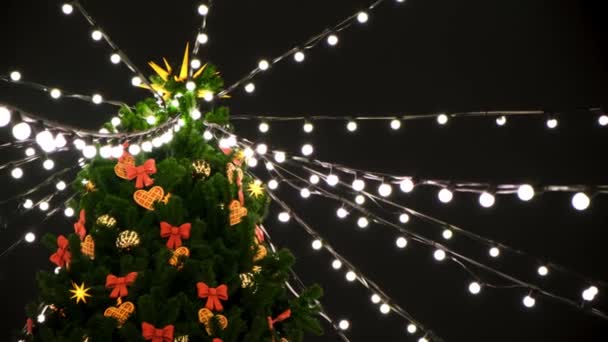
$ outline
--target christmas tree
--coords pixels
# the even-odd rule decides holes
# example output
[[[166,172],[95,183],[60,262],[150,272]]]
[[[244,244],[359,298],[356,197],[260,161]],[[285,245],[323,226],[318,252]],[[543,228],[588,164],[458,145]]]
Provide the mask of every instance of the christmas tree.
[[[301,341],[305,332],[322,333],[315,316],[319,309],[320,288],[312,287],[295,296],[289,293],[286,285],[294,259],[287,250],[273,251],[264,243],[263,221],[269,202],[262,185],[246,171],[243,150],[232,144],[220,147],[211,143],[210,132],[204,132],[206,122],[231,128],[226,107],[212,108],[209,99],[223,87],[222,80],[213,65],[207,64],[190,72],[187,47],[180,70],[176,72],[165,59],[162,67],[150,62],[156,74],[140,84],[157,96],[120,110],[119,120],[106,123],[107,137],[96,140],[101,156],[93,159],[79,174],[75,187],[79,195],[73,206],[79,208],[79,219],[74,225],[74,233],[64,236],[46,235],[44,241],[51,251],[50,261],[58,267],[54,272],[39,272],[39,298],[28,306],[28,326],[24,339],[31,341],[256,341]],[[42,306],[46,307],[44,324],[33,323]]]

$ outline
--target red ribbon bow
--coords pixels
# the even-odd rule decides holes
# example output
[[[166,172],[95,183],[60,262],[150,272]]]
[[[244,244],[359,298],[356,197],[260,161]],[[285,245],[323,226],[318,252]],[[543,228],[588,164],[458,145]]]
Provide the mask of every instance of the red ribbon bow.
[[[69,243],[65,236],[61,235],[57,237],[57,244],[58,248],[56,252],[51,255],[49,259],[56,265],[62,267],[69,265],[71,258],[71,253],[69,250]]]
[[[215,338],[211,341],[214,342],[223,342],[223,340],[219,338]]]
[[[207,302],[205,307],[210,310],[222,311],[223,307],[220,300],[224,300],[224,301],[228,299],[228,289],[226,285],[220,285],[215,288],[211,288],[203,282],[199,282],[196,284],[199,298],[208,298]]]
[[[123,277],[117,277],[111,274],[107,275],[105,287],[109,289],[113,289],[110,294],[110,298],[116,298],[126,296],[128,295],[127,285],[132,285],[135,281],[137,277],[137,272],[132,272]]]
[[[173,342],[174,329],[174,325],[168,325],[161,329],[158,329],[153,325],[146,322],[142,322],[142,335],[145,340],[150,340],[153,342]]]
[[[136,178],[136,183],[135,188],[141,188],[145,187],[152,185],[154,181],[149,175],[157,173],[156,167],[154,159],[148,159],[145,163],[139,166],[127,165],[125,167],[127,179],[131,180]]]
[[[182,245],[182,239],[189,239],[190,235],[191,225],[190,223],[185,223],[177,227],[173,226],[166,222],[161,222],[160,225],[161,230],[160,233],[161,237],[165,238],[169,237],[169,238],[166,244],[168,248],[172,249],[176,249]]]
[[[80,213],[79,219],[75,224],[74,222],[74,227],[75,233],[79,236],[81,240],[83,240],[87,233],[85,225],[86,219],[85,214],[85,210],[81,210]]]
[[[26,323],[26,331],[28,335],[31,335],[33,331],[33,320],[31,318],[27,318]]]
[[[274,319],[270,316],[267,317],[269,328],[272,331],[274,331],[274,324],[285,320],[291,316],[291,311],[289,308],[282,313],[277,316],[278,317]]]

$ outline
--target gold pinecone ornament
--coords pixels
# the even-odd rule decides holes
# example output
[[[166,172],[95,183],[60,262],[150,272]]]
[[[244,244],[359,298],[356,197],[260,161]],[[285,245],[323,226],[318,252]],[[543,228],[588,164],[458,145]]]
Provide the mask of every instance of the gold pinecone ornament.
[[[125,249],[127,250],[137,246],[140,244],[140,238],[137,232],[129,230],[125,230],[118,235],[116,242],[116,246],[121,249]]]

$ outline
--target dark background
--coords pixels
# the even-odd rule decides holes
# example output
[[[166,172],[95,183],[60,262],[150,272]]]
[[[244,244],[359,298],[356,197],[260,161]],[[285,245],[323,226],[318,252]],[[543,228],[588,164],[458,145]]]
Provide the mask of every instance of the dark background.
[[[553,131],[546,129],[542,118],[518,118],[499,129],[492,119],[458,119],[441,128],[434,121],[409,123],[398,132],[391,132],[386,123],[362,123],[357,134],[347,134],[342,123],[317,123],[313,137],[305,138],[299,123],[273,125],[265,141],[295,152],[305,139],[314,142],[318,158],[372,170],[426,177],[504,182],[606,184],[606,128],[599,128],[595,118],[581,108],[606,105],[608,101],[606,23],[607,6],[605,1],[548,0],[410,0],[400,6],[390,1],[372,14],[367,25],[357,25],[341,35],[338,48],[327,48],[324,43],[308,54],[303,64],[286,61],[258,79],[253,97],[239,89],[227,103],[234,114],[370,115],[489,109],[543,109],[560,112],[560,127]],[[414,316],[449,341],[608,341],[608,324],[602,320],[541,297],[532,311],[522,308],[522,290],[484,290],[480,296],[471,298],[466,289],[470,279],[455,264],[436,264],[427,248],[413,244],[399,252],[394,246],[394,232],[380,226],[359,232],[352,219],[341,223],[334,217],[337,205],[312,198],[304,202],[284,185],[279,192],[329,241]],[[499,197],[494,209],[481,209],[473,195],[457,194],[451,205],[439,205],[433,190],[419,189],[407,196],[395,195],[398,201],[447,221],[572,268],[598,279],[606,279],[607,199],[596,196],[587,212],[575,212],[567,194],[546,194],[524,204],[514,196]],[[80,15],[63,16],[56,1],[4,0],[0,6],[0,73],[19,68],[25,79],[86,94],[100,91],[105,97],[133,103],[147,94],[131,86],[127,68],[110,64],[108,46],[90,40],[89,27]],[[253,68],[260,58],[275,56],[366,5],[367,1],[319,0],[297,1],[223,1],[217,1],[209,19],[210,43],[202,49],[201,57],[218,65],[228,85]],[[195,1],[113,1],[85,1],[84,5],[121,48],[145,71],[145,62],[165,56],[178,64],[185,42],[192,39],[199,21]],[[296,269],[306,283],[320,282],[326,292],[323,302],[331,317],[351,319],[351,341],[415,341],[405,333],[405,323],[393,314],[383,317],[369,299],[370,293],[356,283],[346,283],[343,273],[331,271],[329,255],[312,251],[309,238],[294,224],[278,225],[274,212],[265,223],[278,244],[291,248],[298,257]],[[0,260],[0,285],[3,301],[0,340],[9,340],[9,331],[24,324],[23,306],[36,295],[34,279],[38,269],[51,269],[47,251],[38,244],[21,245]],[[113,108],[63,99],[57,104],[45,94],[0,83],[0,100],[59,121],[93,129],[111,117]],[[11,222],[0,231],[0,246],[2,250],[27,231],[70,232],[72,223],[59,216],[40,225],[41,213],[16,217],[14,203],[2,207],[2,222]],[[485,247],[466,251],[493,265],[534,279],[536,263],[518,263],[506,253],[497,260],[488,260]],[[0,171],[3,193],[8,196],[43,176],[40,166],[34,163],[20,182],[12,180],[7,171]],[[542,284],[580,301],[580,292],[587,284],[551,276]],[[239,134],[258,139],[255,122],[237,124]],[[605,289],[600,289],[597,306],[606,309]],[[329,328],[325,337],[308,341],[333,341],[337,338]],[[3,127],[0,140],[10,141],[10,132]],[[420,224],[420,228],[440,236],[435,228]],[[4,162],[14,156],[1,151]]]

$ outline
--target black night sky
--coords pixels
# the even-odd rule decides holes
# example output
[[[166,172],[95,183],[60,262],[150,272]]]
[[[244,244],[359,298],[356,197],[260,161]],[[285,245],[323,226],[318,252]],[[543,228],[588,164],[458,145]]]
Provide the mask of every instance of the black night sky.
[[[398,131],[390,131],[387,122],[361,123],[355,135],[347,132],[342,121],[316,123],[314,134],[306,137],[299,122],[273,124],[266,137],[257,132],[257,122],[236,122],[237,134],[296,152],[304,142],[314,143],[317,158],[367,170],[422,177],[507,183],[607,185],[606,140],[608,133],[585,108],[608,106],[608,45],[606,41],[607,3],[579,0],[408,0],[402,4],[387,0],[364,25],[355,25],[341,34],[338,46],[330,49],[324,42],[307,54],[305,63],[283,62],[256,79],[256,93],[249,95],[239,88],[225,103],[233,114],[369,116],[485,110],[541,109],[559,114],[559,128],[547,130],[543,117],[512,118],[504,127],[497,127],[492,118],[460,118],[441,128],[433,119],[408,123]],[[339,250],[406,310],[447,341],[608,341],[608,324],[604,320],[540,296],[531,311],[521,304],[525,289],[485,289],[475,298],[467,292],[470,276],[452,263],[437,264],[428,248],[413,243],[401,251],[394,246],[395,232],[377,225],[361,232],[353,218],[340,222],[334,213],[339,204],[316,198],[305,200],[285,185],[277,193]],[[493,209],[481,209],[474,194],[460,194],[448,205],[437,202],[435,189],[421,188],[408,195],[394,194],[396,201],[472,231],[575,270],[593,279],[608,280],[606,265],[608,201],[605,195],[594,196],[590,209],[580,213],[572,208],[569,194],[549,192],[525,204],[512,195],[498,197]],[[25,79],[88,95],[99,91],[105,98],[134,103],[148,94],[131,86],[129,69],[109,63],[110,48],[90,40],[90,27],[80,15],[63,16],[59,1],[3,0],[0,13],[0,75],[18,68]],[[198,56],[217,65],[228,85],[254,68],[259,59],[276,56],[369,4],[364,0],[252,1],[216,0],[208,25],[210,40]],[[197,1],[87,1],[82,3],[118,45],[146,73],[146,62],[166,57],[178,64],[186,42],[193,39],[201,18],[196,13]],[[265,222],[276,244],[290,248],[298,258],[295,269],[306,284],[318,283],[326,290],[322,303],[334,319],[348,318],[352,324],[347,334],[352,341],[417,341],[405,332],[406,323],[396,315],[382,316],[365,288],[345,281],[343,272],[332,271],[330,255],[311,250],[309,237],[293,222],[288,225],[278,223],[276,206]],[[52,268],[45,248],[38,243],[23,244],[0,258],[0,286],[3,307],[0,340],[11,341],[12,332],[25,324],[24,305],[36,296],[35,271]],[[57,102],[39,91],[1,83],[0,101],[60,122],[95,129],[113,115],[114,108],[66,99]],[[558,276],[540,280],[535,275],[537,265],[505,253],[491,261],[484,246],[464,244],[456,236],[450,244],[491,265],[537,282],[581,302],[580,291],[590,284]],[[61,215],[42,223],[39,209],[24,215],[15,201],[0,206],[0,250],[4,250],[27,231],[69,233],[73,225]],[[15,182],[6,170],[0,170],[3,199],[46,177],[39,163],[32,163],[21,180]],[[439,229],[413,221],[415,228],[441,240]],[[1,164],[22,156],[21,150],[2,149]],[[595,306],[608,311],[607,288],[601,288]],[[339,339],[328,326],[324,337],[308,337],[306,341],[334,341]],[[0,128],[0,143],[12,141],[9,127]],[[72,163],[76,155],[67,153],[55,159],[58,164]]]

